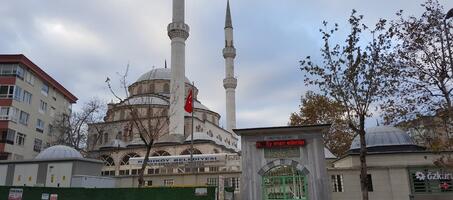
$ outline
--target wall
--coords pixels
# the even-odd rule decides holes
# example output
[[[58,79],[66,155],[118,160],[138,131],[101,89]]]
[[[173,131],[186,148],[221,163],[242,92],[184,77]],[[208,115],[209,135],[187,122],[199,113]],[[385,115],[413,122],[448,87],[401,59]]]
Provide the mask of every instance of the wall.
[[[28,187],[23,187],[23,196],[22,200],[32,200],[41,199],[41,195],[44,193],[51,194],[58,194],[58,199],[65,200],[83,200],[87,199],[92,200],[143,200],[152,198],[154,200],[178,200],[182,199],[187,200],[211,200],[215,199],[215,188],[211,187],[202,187],[207,189],[207,196],[195,196],[195,187],[173,188],[147,188],[143,189],[133,188],[116,188],[108,189],[110,188],[96,189],[72,188],[50,188]],[[10,187],[4,187],[0,187],[0,199],[7,199]],[[12,188],[18,188],[17,186]]]
[[[73,176],[71,179],[71,187],[76,188],[113,188],[116,186],[116,182],[114,178],[94,176],[85,176],[81,175],[83,176]]]
[[[47,170],[46,183],[45,187],[70,187],[71,180],[72,174],[72,163],[48,163]]]
[[[0,165],[0,186],[2,186],[6,185],[6,177],[7,173],[8,165]]]
[[[23,185],[30,186],[34,186],[36,183],[38,168],[38,164],[16,164],[15,167],[13,183],[14,186],[25,186]]]

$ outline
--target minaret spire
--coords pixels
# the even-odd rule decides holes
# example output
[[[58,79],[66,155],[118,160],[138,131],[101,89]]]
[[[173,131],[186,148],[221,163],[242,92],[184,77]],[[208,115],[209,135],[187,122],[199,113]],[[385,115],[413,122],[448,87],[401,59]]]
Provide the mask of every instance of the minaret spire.
[[[189,35],[189,26],[184,21],[185,17],[185,0],[173,0],[173,13],[172,22],[167,26],[168,35],[171,40],[171,71],[170,94],[170,111],[168,114],[170,118],[169,129],[169,142],[184,142],[184,111],[185,85],[184,83],[185,79],[185,42]]]
[[[234,75],[234,60],[236,56],[236,50],[233,44],[233,29],[231,17],[230,6],[229,1],[227,1],[226,15],[225,24],[225,47],[223,50],[223,55],[225,59],[225,78],[223,81],[223,85],[226,91],[226,118],[227,130],[231,132],[236,128],[236,113],[235,94],[235,90],[237,86],[237,80]]]

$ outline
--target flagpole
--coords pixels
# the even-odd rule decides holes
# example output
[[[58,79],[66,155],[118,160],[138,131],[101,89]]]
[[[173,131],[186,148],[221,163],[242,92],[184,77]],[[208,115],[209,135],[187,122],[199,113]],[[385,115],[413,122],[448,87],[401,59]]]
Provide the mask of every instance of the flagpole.
[[[192,82],[192,95],[191,104],[192,108],[191,117],[191,124],[192,128],[191,137],[191,147],[190,156],[191,166],[190,168],[192,173],[194,171],[193,162],[193,146],[194,126],[194,82]]]

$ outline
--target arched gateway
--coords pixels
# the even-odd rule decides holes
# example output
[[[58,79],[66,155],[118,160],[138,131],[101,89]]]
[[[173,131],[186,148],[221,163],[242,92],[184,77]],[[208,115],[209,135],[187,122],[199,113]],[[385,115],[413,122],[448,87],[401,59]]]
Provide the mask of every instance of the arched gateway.
[[[330,125],[315,125],[317,126],[276,127],[245,129],[236,129],[235,132],[241,135],[242,161],[241,192],[242,200],[330,200],[329,182],[328,180],[324,156],[324,147],[322,137],[322,132],[329,129]]]

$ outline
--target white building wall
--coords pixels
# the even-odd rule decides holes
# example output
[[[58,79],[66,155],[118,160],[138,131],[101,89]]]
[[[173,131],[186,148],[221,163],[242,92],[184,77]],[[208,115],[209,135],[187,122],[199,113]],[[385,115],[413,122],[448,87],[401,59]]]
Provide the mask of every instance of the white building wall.
[[[117,185],[115,179],[107,177],[87,176],[73,176],[71,180],[71,187],[82,188],[113,188]]]
[[[37,183],[36,182],[38,171],[38,164],[16,164],[15,166],[13,182],[13,186],[33,186]]]
[[[6,178],[8,165],[0,165],[0,186],[5,186],[6,184]]]
[[[72,170],[72,163],[49,163],[47,169],[46,183],[45,187],[70,187],[71,182]]]

